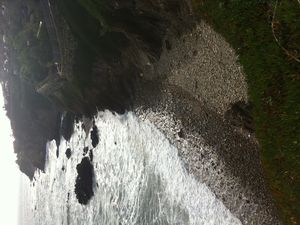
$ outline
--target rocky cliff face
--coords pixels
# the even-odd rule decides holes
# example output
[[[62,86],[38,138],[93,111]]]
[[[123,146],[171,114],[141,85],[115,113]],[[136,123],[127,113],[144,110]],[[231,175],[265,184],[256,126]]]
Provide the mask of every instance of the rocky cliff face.
[[[60,110],[49,102],[49,101],[35,92],[32,88],[32,86],[21,80],[16,77],[9,82],[9,91],[7,106],[7,112],[11,122],[13,133],[15,138],[14,145],[15,152],[17,155],[17,162],[19,165],[21,171],[31,178],[32,178],[36,169],[44,170],[46,145],[47,141],[54,139],[58,140],[58,134],[60,123],[60,119],[61,115]]]
[[[170,0],[156,1],[148,1],[144,0],[134,1],[110,1],[102,0],[97,2],[89,1],[80,1],[76,2],[68,0],[62,1],[53,1],[53,8],[57,7],[73,34],[77,42],[77,47],[74,53],[75,54],[73,67],[71,75],[62,74],[68,81],[61,90],[58,90],[59,94],[49,94],[52,98],[56,99],[64,105],[68,105],[67,108],[75,113],[84,114],[92,114],[96,108],[101,109],[107,108],[115,111],[122,112],[132,104],[136,82],[143,74],[143,70],[152,70],[152,64],[159,59],[162,49],[166,32],[172,31],[175,35],[179,35],[192,26],[193,22],[191,9],[189,1]],[[69,96],[71,95],[77,98],[70,102],[63,99],[57,99],[57,96]],[[66,98],[70,101],[70,97]]]
[[[110,0],[92,1],[50,0],[50,8],[42,1],[30,1],[30,8],[26,3],[17,0],[13,2],[5,2],[6,6],[11,8],[11,19],[15,13],[23,15],[21,20],[13,21],[18,25],[8,31],[12,36],[30,25],[34,28],[27,32],[34,34],[24,39],[24,43],[28,45],[25,50],[34,48],[33,43],[41,43],[39,38],[35,39],[36,25],[32,21],[44,21],[45,26],[41,29],[49,33],[44,35],[44,42],[52,46],[52,62],[36,60],[36,64],[43,64],[43,69],[33,76],[29,71],[24,79],[24,66],[17,65],[20,59],[16,56],[21,45],[13,44],[9,46],[12,64],[10,70],[2,80],[6,83],[5,88],[8,116],[10,117],[15,138],[15,151],[18,157],[17,161],[22,172],[32,179],[35,169],[44,169],[46,142],[55,138],[59,143],[59,136],[62,135],[68,139],[72,131],[72,122],[76,116],[86,115],[90,117],[96,110],[108,109],[122,113],[131,107],[136,95],[135,90],[140,80],[156,79],[152,64],[160,58],[163,46],[167,44],[165,37],[167,32],[178,36],[193,25],[191,3],[187,0],[144,0],[128,1]],[[63,110],[69,112],[61,124],[61,118]]]

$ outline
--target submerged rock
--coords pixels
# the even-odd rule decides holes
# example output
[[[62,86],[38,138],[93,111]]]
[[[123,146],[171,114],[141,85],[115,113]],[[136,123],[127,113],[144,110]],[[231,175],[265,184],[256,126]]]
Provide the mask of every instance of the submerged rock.
[[[76,199],[77,197],[79,203],[85,205],[87,204],[94,194],[93,190],[94,170],[93,166],[90,161],[88,157],[84,157],[81,162],[81,163],[77,165],[76,169],[78,174],[76,180],[75,189]]]
[[[95,148],[98,144],[99,142],[99,134],[97,126],[94,125],[92,130],[91,133],[92,146]]]
[[[89,157],[92,162],[93,160],[93,150],[90,150],[89,153]]]
[[[69,159],[70,158],[72,153],[71,154],[71,150],[72,149],[68,148],[65,153],[67,158]]]
[[[87,153],[89,149],[87,148],[89,147],[84,147],[83,152],[84,157]]]

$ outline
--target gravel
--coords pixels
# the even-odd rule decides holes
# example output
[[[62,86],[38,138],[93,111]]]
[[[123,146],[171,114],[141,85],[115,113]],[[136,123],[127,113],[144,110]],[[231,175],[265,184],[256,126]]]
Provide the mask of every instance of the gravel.
[[[269,191],[264,180],[259,155],[259,145],[254,135],[238,127],[234,127],[224,119],[224,114],[230,107],[232,103],[242,100],[248,102],[247,86],[242,68],[237,62],[237,56],[223,38],[212,30],[209,26],[202,22],[192,31],[185,34],[178,38],[172,32],[167,36],[166,45],[159,62],[146,68],[137,91],[137,97],[133,109],[142,120],[149,120],[168,137],[171,143],[177,147],[180,156],[187,170],[191,174],[200,182],[207,184],[217,197],[222,200],[225,206],[245,224],[262,225],[274,225],[281,224]]]

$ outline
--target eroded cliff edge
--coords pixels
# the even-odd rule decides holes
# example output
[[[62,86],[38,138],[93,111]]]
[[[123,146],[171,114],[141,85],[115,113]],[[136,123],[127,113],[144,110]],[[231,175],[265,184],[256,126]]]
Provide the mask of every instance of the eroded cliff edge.
[[[61,134],[67,139],[70,135],[71,124],[75,117],[90,116],[97,110],[108,109],[121,113],[130,108],[136,96],[136,87],[143,78],[144,71],[150,71],[152,78],[161,79],[154,76],[153,65],[160,57],[164,45],[168,44],[164,38],[167,32],[177,36],[192,28],[194,24],[191,2],[187,1],[105,1],[81,1],[31,0],[27,2],[15,0],[16,1],[4,1],[2,18],[6,23],[2,24],[1,32],[8,39],[2,46],[6,53],[3,57],[8,60],[1,74],[5,95],[7,113],[12,122],[13,133],[15,137],[15,150],[21,171],[31,178],[37,168],[43,170],[45,161],[45,145],[48,140],[56,139],[58,143]],[[61,116],[68,111],[65,117]]]

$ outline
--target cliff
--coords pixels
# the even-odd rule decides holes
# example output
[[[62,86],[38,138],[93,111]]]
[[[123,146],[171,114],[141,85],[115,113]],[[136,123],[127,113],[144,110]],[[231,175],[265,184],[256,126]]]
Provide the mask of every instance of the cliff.
[[[61,134],[68,139],[72,131],[72,123],[76,116],[91,116],[97,110],[108,109],[121,113],[130,108],[136,95],[135,90],[141,79],[155,79],[154,73],[146,78],[142,76],[144,71],[154,70],[152,64],[160,58],[166,33],[171,31],[176,37],[191,27],[194,21],[190,2],[178,0],[174,1],[165,0],[161,1],[108,1],[104,0],[96,2],[90,1],[53,0],[27,1],[4,1],[5,13],[2,33],[9,37],[6,50],[10,63],[2,78],[3,85],[7,101],[7,114],[11,120],[13,132],[15,139],[15,149],[20,170],[31,178],[37,168],[43,170],[45,162],[45,147],[48,140],[56,139],[58,143]],[[63,121],[61,119],[63,112],[69,112]]]

